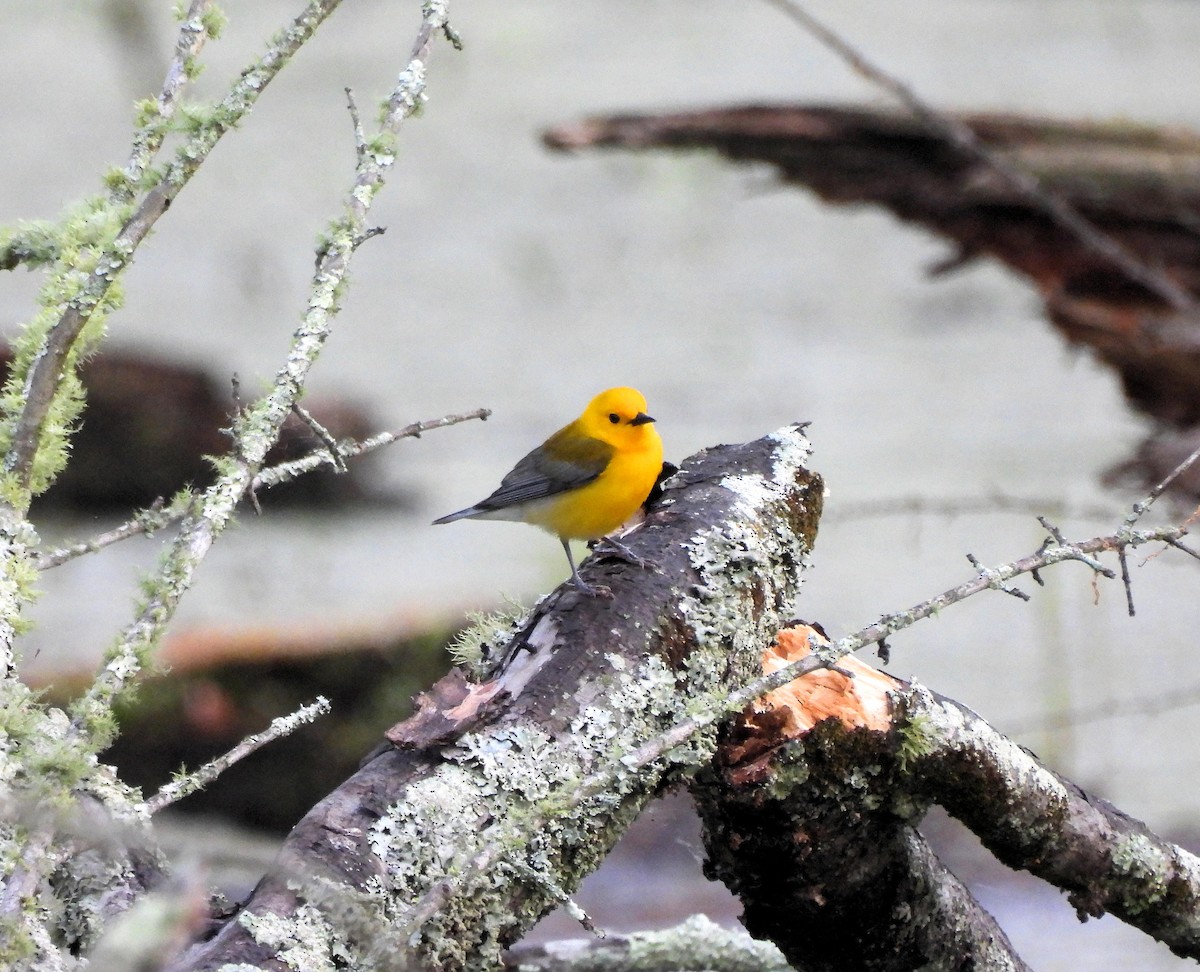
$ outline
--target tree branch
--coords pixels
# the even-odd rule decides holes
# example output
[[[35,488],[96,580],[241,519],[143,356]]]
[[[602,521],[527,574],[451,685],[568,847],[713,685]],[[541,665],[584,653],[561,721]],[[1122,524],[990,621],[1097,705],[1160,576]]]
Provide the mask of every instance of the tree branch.
[[[962,820],[1003,863],[1027,870],[1068,891],[1081,916],[1111,913],[1169,945],[1178,955],[1200,955],[1200,860],[1058,776],[959,704],[888,676],[852,658],[853,680],[831,672],[798,681],[755,702],[724,736],[712,770],[701,773],[693,787],[704,823],[710,870],[742,897],[748,931],[776,942],[791,962],[811,970],[869,969],[878,972],[905,972],[913,968],[1025,968],[998,927],[932,854],[915,828],[931,803],[937,803]],[[783,631],[763,663],[768,668],[806,654],[814,629],[799,627]]]
[[[187,490],[168,505],[156,503],[119,526],[86,540],[38,553],[33,562],[37,571],[46,570],[134,536],[153,533],[182,519],[199,494]],[[424,432],[459,424],[473,419],[486,420],[491,414],[490,409],[482,408],[467,412],[413,423],[393,432],[385,432],[360,441],[347,440],[337,443],[337,450],[342,457],[351,458],[369,453],[406,438],[419,438]],[[328,450],[323,448],[302,457],[265,468],[254,477],[250,491],[272,487],[292,480],[326,465],[335,465]]]
[[[329,334],[353,253],[362,240],[371,204],[395,158],[391,145],[402,124],[423,98],[425,66],[433,36],[440,31],[445,18],[445,8],[427,2],[412,55],[386,105],[374,150],[359,156],[355,181],[345,200],[345,211],[321,246],[303,321],[294,333],[286,363],[276,376],[272,391],[235,417],[233,454],[222,461],[217,481],[191,504],[184,516],[178,534],[163,558],[150,594],[136,619],[122,633],[105,668],[75,707],[73,725],[77,731],[88,732],[88,726],[102,721],[113,700],[142,668],[143,658],[172,617],[202,560],[261,470],[264,459],[301,392],[310,371]]]
[[[934,800],[965,823],[998,859],[1009,866],[1024,869],[1065,890],[1081,919],[1110,913],[1166,944],[1175,954],[1200,960],[1200,858],[1165,840],[1103,800],[1091,796],[1044,766],[1029,752],[991,728],[967,708],[915,684],[899,694],[896,721],[915,793]]]
[[[11,640],[21,599],[17,577],[30,558],[31,530],[17,495],[28,485],[37,441],[60,377],[57,367],[46,363],[58,355],[65,361],[86,318],[98,306],[138,241],[223,133],[242,115],[286,60],[337,5],[337,0],[313,3],[275,41],[265,57],[242,75],[214,118],[193,137],[111,246],[119,251],[119,259],[100,256],[97,267],[67,304],[63,318],[47,335],[26,382],[26,403],[16,423],[27,433],[12,440],[6,467],[10,487],[0,505],[0,595],[0,632],[8,678],[3,684],[5,703],[30,713],[20,730],[32,739],[53,732],[57,746],[44,779],[35,779],[30,788],[44,787],[46,797],[69,802],[96,777],[95,755],[113,734],[112,702],[140,672],[147,653],[172,617],[203,559],[252,482],[298,396],[331,328],[353,251],[368,237],[365,219],[394,159],[393,144],[398,129],[423,98],[425,65],[433,37],[445,27],[445,8],[434,0],[425,3],[414,53],[387,103],[377,136],[360,158],[343,213],[320,250],[304,319],[294,334],[286,362],[269,393],[235,418],[233,455],[219,461],[219,477],[212,487],[190,500],[178,533],[163,558],[140,613],[122,634],[90,689],[74,705],[69,723],[58,710],[38,707],[12,674]],[[56,961],[56,950],[41,923],[44,914],[30,904],[46,876],[62,859],[63,849],[56,846],[57,821],[48,818],[13,834],[12,862],[0,891],[0,923],[41,953],[39,963]],[[115,798],[111,810],[127,809],[128,797]]]
[[[265,55],[241,73],[227,95],[179,151],[156,184],[148,190],[114,238],[97,245],[93,268],[62,303],[64,309],[57,323],[49,329],[24,381],[22,409],[15,421],[3,467],[23,489],[30,486],[34,456],[41,444],[43,427],[62,380],[64,366],[83,329],[157,221],[221,139],[252,108],[269,83],[339,4],[341,0],[314,0],[277,37]],[[193,48],[197,50],[205,35],[204,18],[187,19],[159,104],[165,109],[171,109],[188,73],[183,68]],[[141,131],[136,140],[129,167],[130,175],[140,172],[161,142],[160,122],[154,121],[155,131]],[[14,373],[18,373],[20,362],[14,362]]]
[[[289,715],[274,718],[266,730],[248,736],[223,755],[212,760],[186,776],[166,784],[153,796],[144,801],[143,806],[148,813],[154,814],[206,786],[233,765],[271,742],[289,735],[305,725],[328,713],[331,707],[329,700],[319,695],[315,700]]]

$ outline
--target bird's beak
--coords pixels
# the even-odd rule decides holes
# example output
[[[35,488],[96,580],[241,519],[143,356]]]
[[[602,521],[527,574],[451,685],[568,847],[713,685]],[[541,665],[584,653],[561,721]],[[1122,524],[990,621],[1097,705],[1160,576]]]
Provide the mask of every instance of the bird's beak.
[[[655,422],[654,418],[640,411],[634,418],[630,420],[629,424],[633,426],[638,426]]]

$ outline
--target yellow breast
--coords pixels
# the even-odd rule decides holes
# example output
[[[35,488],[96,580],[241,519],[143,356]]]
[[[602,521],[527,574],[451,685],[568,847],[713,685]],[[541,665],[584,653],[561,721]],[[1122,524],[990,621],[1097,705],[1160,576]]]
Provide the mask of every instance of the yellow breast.
[[[645,428],[647,434],[637,448],[619,450],[597,479],[578,489],[549,498],[535,509],[526,510],[526,519],[564,539],[596,539],[614,531],[628,520],[644,502],[653,486],[662,467],[662,442],[652,425]]]

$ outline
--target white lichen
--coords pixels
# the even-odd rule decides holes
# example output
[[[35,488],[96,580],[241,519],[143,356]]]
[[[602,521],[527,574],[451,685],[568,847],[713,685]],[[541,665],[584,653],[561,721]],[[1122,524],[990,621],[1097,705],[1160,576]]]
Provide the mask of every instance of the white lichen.
[[[345,967],[350,956],[339,943],[341,937],[320,910],[309,904],[302,904],[293,915],[287,917],[269,914],[263,915],[247,911],[238,916],[237,922],[248,930],[257,943],[272,950],[279,959],[298,972],[334,972]]]
[[[386,875],[375,884],[389,918],[403,919],[403,909],[447,877],[463,873],[470,856],[483,846],[498,847],[495,864],[469,879],[453,902],[422,930],[425,948],[440,961],[480,963],[478,948],[489,955],[498,948],[494,936],[524,925],[559,901],[600,859],[654,789],[656,779],[677,754],[650,768],[621,769],[620,757],[677,720],[680,705],[678,675],[656,656],[634,667],[612,654],[611,673],[580,687],[575,697],[589,699],[560,733],[527,724],[500,723],[467,735],[444,754],[446,761],[434,775],[410,783],[403,800],[390,807],[371,829],[367,838]],[[584,799],[577,799],[578,788],[589,775],[604,767],[616,767],[610,785]],[[487,917],[478,944],[463,940],[461,922],[482,914]],[[526,884],[523,914],[513,914],[509,903],[514,876]]]

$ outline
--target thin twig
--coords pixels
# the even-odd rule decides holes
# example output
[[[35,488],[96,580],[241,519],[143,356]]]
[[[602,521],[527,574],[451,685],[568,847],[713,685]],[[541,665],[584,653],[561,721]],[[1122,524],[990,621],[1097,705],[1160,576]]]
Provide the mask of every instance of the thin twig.
[[[343,473],[347,471],[345,459],[338,443],[334,437],[309,411],[305,409],[297,402],[293,402],[292,410],[313,432],[324,445],[331,463],[338,472]]]
[[[1047,188],[1031,173],[1007,161],[988,147],[968,125],[934,108],[917,95],[912,88],[875,65],[834,31],[816,18],[795,0],[765,0],[800,25],[825,46],[842,58],[860,75],[892,95],[915,115],[965,153],[981,161],[1018,192],[1037,206],[1087,249],[1101,257],[1130,280],[1139,284],[1178,311],[1190,311],[1196,308],[1196,298],[1160,270],[1148,264],[1132,251],[1080,214],[1062,195]]]
[[[169,128],[165,123],[174,115],[177,104],[192,75],[188,65],[192,65],[209,37],[203,17],[213,5],[213,0],[193,0],[181,21],[174,54],[157,99],[158,119],[141,127],[135,134],[129,159],[125,166],[126,184],[119,192],[127,195],[130,187],[136,185],[161,147]]]
[[[1062,731],[1091,723],[1126,717],[1156,717],[1166,713],[1200,704],[1200,685],[1194,685],[1174,691],[1158,692],[1148,697],[1139,699],[1111,699],[1066,712],[1005,722],[1006,735],[1015,736],[1036,732]]]
[[[148,508],[136,514],[129,520],[112,529],[99,534],[89,539],[37,554],[33,562],[36,569],[40,571],[55,567],[86,554],[96,552],[108,546],[134,536],[150,534],[182,518],[191,501],[191,496],[185,494],[167,507],[160,497]]]
[[[1120,568],[1122,582],[1125,589],[1128,615],[1133,618],[1136,614],[1132,591],[1132,587],[1128,564],[1126,549],[1122,548],[1117,551]]]
[[[200,494],[193,491],[182,493],[170,506],[163,506],[161,499],[119,526],[88,539],[37,554],[33,564],[38,571],[53,568],[83,555],[96,552],[115,543],[143,534],[151,534],[182,519],[191,504]],[[480,408],[466,413],[452,414],[411,424],[394,432],[385,432],[361,441],[347,440],[337,444],[342,457],[351,458],[368,453],[406,438],[418,438],[424,432],[459,424],[474,419],[485,420],[492,414],[490,409]],[[332,463],[328,450],[320,449],[305,456],[266,468],[254,480],[249,494],[253,499],[255,490],[275,486]]]
[[[356,101],[351,88],[347,86],[344,90],[346,95],[348,108],[352,121],[356,151],[360,164],[368,151],[365,134]]]
[[[1024,601],[1029,601],[1031,598],[1029,594],[1019,589],[995,580],[991,576],[988,568],[984,567],[971,553],[966,554],[968,560],[980,573],[982,579],[989,581],[989,586]]]
[[[1200,553],[1194,550],[1177,539],[1167,539],[1165,542],[1171,546],[1200,561]]]
[[[950,518],[973,515],[1008,514],[1034,515],[1047,512],[1060,518],[1105,522],[1111,521],[1115,510],[1097,506],[1072,506],[1064,501],[1044,498],[1010,496],[998,493],[979,497],[953,497],[941,499],[922,496],[907,496],[829,504],[822,515],[822,525],[831,522],[845,522],[865,519],[906,516],[937,516]]]
[[[1134,504],[1124,521],[1126,525],[1131,526],[1143,516],[1168,487],[1173,482],[1190,467],[1200,459],[1200,446],[1177,465],[1165,478],[1152,488],[1148,494],[1138,502]]]
[[[366,454],[405,438],[419,438],[424,432],[454,425],[474,419],[485,420],[492,414],[490,409],[480,408],[464,413],[447,415],[437,419],[414,423],[392,432],[385,432],[357,442],[345,440],[337,445],[342,457],[351,458]],[[305,456],[267,468],[256,476],[253,483],[254,488],[266,488],[278,485],[323,466],[332,464],[329,453],[323,449],[314,451]]]
[[[142,671],[144,655],[174,616],[181,597],[188,590],[201,563],[262,469],[262,462],[291,411],[330,332],[352,256],[375,197],[395,159],[394,152],[371,152],[357,163],[354,182],[347,195],[342,215],[334,223],[311,282],[308,304],[299,327],[294,332],[286,362],[276,376],[271,390],[236,418],[233,431],[236,444],[219,477],[190,507],[148,588],[152,591],[135,619],[122,632],[104,669],[75,705],[70,733],[88,735],[92,724],[101,724],[114,698]],[[435,33],[439,33],[446,16],[444,3],[427,0],[412,54],[387,103],[380,125],[380,136],[394,138],[424,97],[425,69]],[[326,15],[337,0],[324,0],[309,7]],[[316,26],[305,23],[293,31],[307,37]]]
[[[110,730],[112,702],[142,670],[146,655],[175,614],[181,597],[192,585],[196,571],[252,483],[292,406],[299,397],[338,310],[350,259],[362,237],[367,214],[396,156],[380,151],[359,162],[341,217],[335,222],[312,281],[306,310],[270,392],[236,418],[234,455],[227,458],[219,480],[189,504],[179,530],[148,586],[150,592],[136,618],[127,626],[108,655],[108,662],[84,695],[75,702],[63,742],[91,758]],[[60,371],[81,329],[152,225],[222,136],[253,104],[262,90],[341,0],[315,0],[274,40],[266,55],[244,72],[213,116],[216,120],[192,137],[110,246],[103,249],[96,268],[70,300],[63,316],[50,330],[26,378],[26,403],[15,423],[25,435],[14,435],[5,463],[17,492],[27,489],[44,419],[58,387]],[[380,127],[380,137],[394,137],[423,98],[426,65],[435,32],[441,31],[446,19],[445,0],[426,0],[413,53],[388,101]],[[20,920],[51,863],[48,853],[56,831],[49,821],[29,832],[0,892],[0,918]],[[0,556],[6,576],[14,569],[12,561],[28,559],[27,547],[10,542],[25,521],[23,502],[10,496],[0,505]],[[0,614],[0,656],[11,670],[11,643],[17,605]]]
[[[205,787],[234,764],[271,742],[289,735],[304,725],[311,723],[330,711],[331,703],[323,696],[318,696],[314,701],[302,707],[289,715],[275,718],[266,729],[259,733],[248,736],[223,755],[212,760],[186,776],[167,783],[155,794],[144,802],[143,807],[151,815]]]

